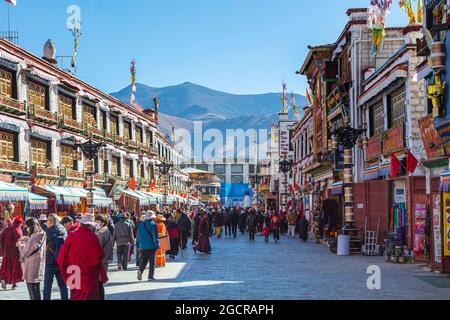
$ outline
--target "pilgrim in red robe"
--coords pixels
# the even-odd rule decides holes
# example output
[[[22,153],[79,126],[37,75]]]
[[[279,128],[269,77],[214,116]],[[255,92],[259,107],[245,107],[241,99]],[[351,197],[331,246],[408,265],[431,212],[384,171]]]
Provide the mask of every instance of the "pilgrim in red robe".
[[[105,284],[108,280],[103,264],[103,261],[105,253],[101,246],[97,235],[86,226],[81,225],[76,231],[70,234],[64,243],[59,254],[58,261],[63,279],[71,290],[71,300],[99,300],[99,279]],[[72,266],[79,266],[81,274],[78,288],[72,286],[77,283],[73,279],[73,271],[68,268]]]
[[[19,259],[20,255],[19,249],[16,246],[16,244],[23,235],[21,228],[21,219],[15,219],[12,225],[5,229],[1,235],[2,251],[1,253],[3,257],[2,264],[0,270],[0,280],[5,282],[7,284],[15,285],[15,284],[23,281],[23,272],[21,264]]]
[[[199,225],[199,240],[198,244],[194,247],[196,251],[198,251],[204,253],[210,253],[211,251],[211,247],[209,239],[209,231],[208,220],[206,215],[203,215]]]

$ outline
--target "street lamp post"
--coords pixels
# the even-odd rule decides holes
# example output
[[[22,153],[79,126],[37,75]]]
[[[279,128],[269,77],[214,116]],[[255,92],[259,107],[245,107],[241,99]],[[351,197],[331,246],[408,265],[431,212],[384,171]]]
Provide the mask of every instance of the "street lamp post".
[[[160,175],[164,177],[165,181],[163,204],[167,204],[167,176],[172,168],[173,168],[173,164],[166,162],[165,158],[161,163],[157,165]]]
[[[283,161],[279,162],[280,170],[283,174],[282,176],[281,187],[281,207],[283,212],[287,212],[287,175],[290,171],[292,167],[292,160],[287,160],[287,157],[284,157]]]
[[[87,159],[85,172],[88,192],[87,197],[87,202],[88,214],[95,214],[95,207],[93,201],[94,196],[93,192],[94,188],[94,180],[95,170],[94,159],[97,158],[100,151],[106,145],[103,143],[96,143],[92,141],[92,137],[90,137],[89,140],[83,143],[77,143],[74,145],[78,148],[80,148],[85,158]]]
[[[344,116],[344,126],[333,131],[333,148],[337,149],[339,145],[342,145],[344,149],[344,184],[345,216],[345,222],[346,224],[343,229],[344,234],[349,235],[353,241],[357,240],[358,230],[354,226],[355,219],[354,215],[353,188],[354,179],[353,174],[353,147],[355,146],[358,138],[367,130],[351,128],[348,116]],[[354,247],[355,251],[360,249]]]

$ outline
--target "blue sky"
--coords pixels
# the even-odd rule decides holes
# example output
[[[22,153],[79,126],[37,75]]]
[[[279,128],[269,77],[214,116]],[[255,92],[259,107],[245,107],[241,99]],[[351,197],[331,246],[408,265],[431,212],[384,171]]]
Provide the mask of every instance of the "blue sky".
[[[73,44],[71,33],[66,29],[67,7],[73,4],[81,6],[82,36],[80,40],[78,67],[78,77],[107,92],[118,91],[130,83],[129,67],[131,59],[135,58],[138,63],[138,82],[158,87],[178,84],[187,81],[210,87],[219,90],[237,94],[275,92],[281,91],[281,80],[286,80],[289,91],[305,94],[306,80],[295,74],[307,54],[307,46],[334,42],[347,22],[346,9],[353,7],[367,7],[371,0],[162,0],[130,0],[126,1],[88,0],[17,0],[17,7],[11,7],[11,29],[20,31],[20,45],[42,57],[42,46],[47,39],[52,38],[57,46],[57,55],[71,55]],[[407,16],[395,4],[389,19],[389,26],[405,26],[408,22]],[[4,31],[7,27],[6,2],[2,1],[0,8],[0,29]]]

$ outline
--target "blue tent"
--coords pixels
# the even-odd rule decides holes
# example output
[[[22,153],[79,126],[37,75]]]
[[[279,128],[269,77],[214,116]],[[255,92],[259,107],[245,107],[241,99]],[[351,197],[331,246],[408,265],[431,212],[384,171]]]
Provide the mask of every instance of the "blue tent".
[[[253,191],[248,184],[243,184],[221,183],[221,190],[220,195],[221,199],[221,203],[226,206],[242,205],[245,196],[247,192],[251,199],[253,198]]]

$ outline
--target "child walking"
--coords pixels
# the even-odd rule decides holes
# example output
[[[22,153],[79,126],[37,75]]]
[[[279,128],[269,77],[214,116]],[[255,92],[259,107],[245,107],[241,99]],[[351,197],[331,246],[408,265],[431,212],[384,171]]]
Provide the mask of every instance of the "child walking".
[[[265,238],[265,242],[268,243],[269,241],[270,230],[267,224],[264,224],[263,229],[263,234]]]

